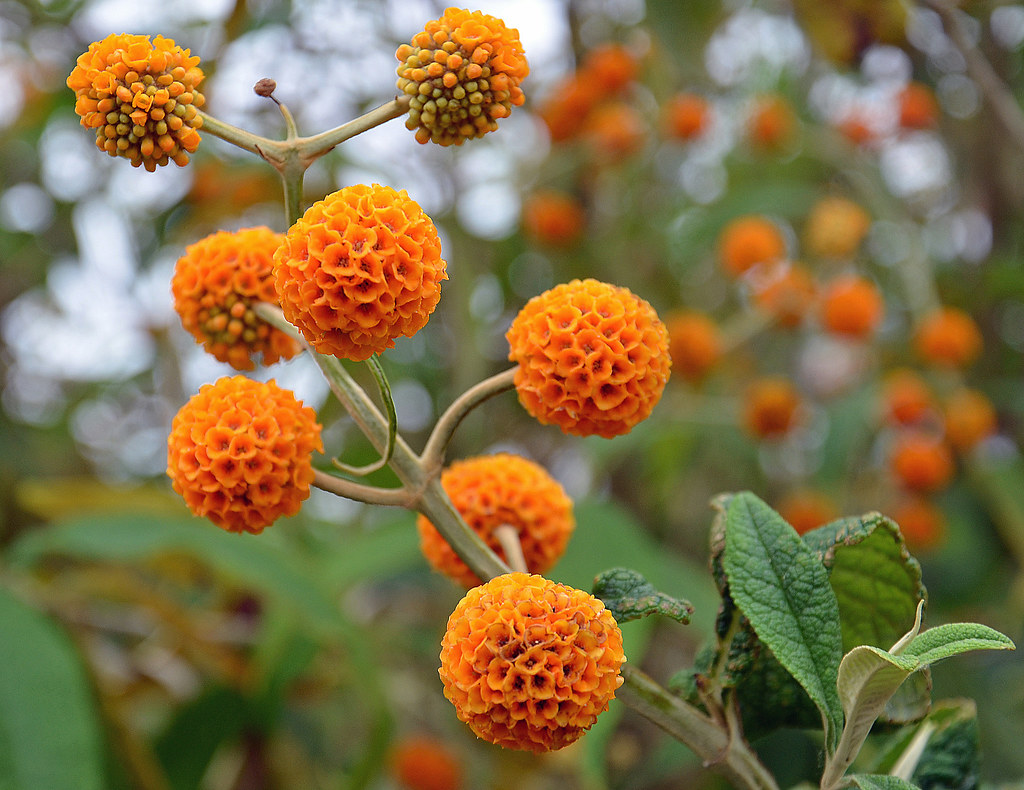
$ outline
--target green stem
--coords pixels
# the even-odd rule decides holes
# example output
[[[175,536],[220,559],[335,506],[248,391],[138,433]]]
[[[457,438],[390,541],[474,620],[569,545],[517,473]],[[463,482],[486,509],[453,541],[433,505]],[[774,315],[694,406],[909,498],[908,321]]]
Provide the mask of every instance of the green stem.
[[[301,158],[307,165],[319,157],[327,153],[339,144],[359,134],[400,116],[408,111],[410,97],[403,95],[347,123],[322,133],[307,138],[299,138],[295,141]]]

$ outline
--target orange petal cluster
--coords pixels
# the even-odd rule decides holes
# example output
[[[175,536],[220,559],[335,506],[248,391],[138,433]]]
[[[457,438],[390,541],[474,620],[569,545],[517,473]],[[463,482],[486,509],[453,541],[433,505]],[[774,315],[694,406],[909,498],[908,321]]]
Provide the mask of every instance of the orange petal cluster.
[[[556,424],[566,433],[582,436],[595,434],[608,438],[626,433],[648,416],[660,398],[672,367],[668,347],[668,332],[651,305],[624,288],[589,279],[564,283],[530,300],[517,315],[506,335],[510,345],[509,359],[518,365],[514,381],[522,406],[543,424]]]
[[[830,259],[845,259],[855,254],[870,228],[871,220],[866,211],[855,202],[838,196],[824,198],[817,202],[809,213],[804,230],[804,240],[807,253],[816,257]]]
[[[144,166],[149,171],[173,161],[180,166],[187,163],[199,144],[202,119],[196,112],[205,100],[197,87],[204,77],[198,58],[172,40],[158,35],[152,41],[145,35],[113,34],[89,45],[88,51],[80,56],[66,83],[76,94],[76,110],[83,126],[96,130],[96,145],[110,155],[126,157],[135,166]]]
[[[470,590],[452,612],[442,642],[440,675],[446,697],[454,704],[457,714],[479,737],[506,748],[543,752],[559,749],[579,739],[607,707],[621,683],[620,668],[624,660],[621,631],[603,602],[587,593],[534,575],[510,572]]]
[[[718,239],[718,255],[721,266],[731,277],[739,277],[755,265],[779,261],[786,256],[786,242],[781,230],[773,221],[762,215],[748,215],[734,219],[723,228]]]
[[[944,422],[946,437],[955,448],[962,452],[968,452],[980,442],[996,433],[998,425],[997,414],[994,406],[987,396],[977,390],[962,388],[953,393],[946,402],[944,412]]]
[[[867,338],[875,331],[883,317],[884,305],[880,291],[872,282],[862,277],[853,274],[841,276],[829,283],[821,297],[821,324],[830,332],[858,339]]]
[[[437,231],[431,220],[406,192],[375,184],[346,187],[313,204],[289,230],[275,255],[274,277],[283,312],[320,353],[360,361],[393,346],[398,336],[412,336],[424,326],[440,299],[440,284],[447,276]]]
[[[896,368],[884,378],[882,395],[884,412],[887,419],[896,424],[908,426],[920,422],[935,410],[935,401],[930,388],[925,380],[915,371],[904,368]]]
[[[806,268],[798,264],[785,261],[780,261],[760,268],[756,277],[750,278],[754,302],[763,311],[773,318],[778,326],[789,329],[799,326],[807,315],[815,305],[818,297],[818,288],[813,278]]]
[[[259,353],[264,364],[272,364],[283,358],[290,359],[301,350],[296,341],[257,317],[253,308],[259,301],[278,305],[273,276],[273,255],[284,237],[265,227],[255,227],[231,233],[222,231],[212,234],[186,248],[186,252],[177,262],[171,283],[175,309],[185,329],[215,357],[238,370],[252,370],[255,366],[253,357]]]
[[[586,214],[580,201],[572,195],[555,190],[546,189],[536,191],[524,200],[522,219],[524,231],[533,239],[542,244],[563,248],[573,246],[582,236],[586,223]]]
[[[919,492],[933,492],[945,488],[949,483],[955,471],[953,455],[949,445],[941,439],[922,431],[912,430],[905,430],[896,437],[891,448],[889,458],[891,468],[899,483],[906,489]]]
[[[801,398],[789,380],[781,377],[769,377],[755,380],[747,390],[743,407],[743,422],[748,432],[758,439],[776,439],[788,433],[796,424],[798,411],[801,405]]]
[[[812,489],[795,489],[784,496],[776,508],[779,514],[801,535],[839,518],[840,514],[835,504],[830,497],[820,491]]]
[[[226,377],[204,386],[176,413],[169,436],[167,474],[194,514],[206,517],[225,531],[259,533],[280,517],[295,514],[309,494],[313,475],[311,460],[313,450],[322,451],[321,428],[312,409],[301,404],[290,391],[281,388],[273,381],[262,383],[240,376]]]
[[[682,141],[691,141],[701,136],[709,127],[711,120],[711,108],[709,102],[702,96],[692,93],[683,92],[673,95],[663,106],[662,111],[664,132],[670,137]]]
[[[517,30],[507,28],[502,20],[481,12],[447,8],[440,19],[427,23],[425,30],[415,35],[410,44],[402,44],[395,53],[399,62],[397,88],[411,99],[406,127],[416,131],[416,138],[421,144],[430,141],[444,146],[457,145],[497,129],[497,121],[510,113],[512,107],[521,105],[525,100],[520,84],[530,71]]]
[[[914,339],[915,347],[921,358],[930,363],[938,366],[955,368],[964,367],[974,361],[981,352],[983,343],[981,332],[971,316],[959,309],[951,307],[942,307],[926,315],[918,327]]]
[[[699,381],[718,361],[722,354],[722,339],[718,325],[708,316],[697,311],[681,310],[668,316],[667,321],[670,354],[674,370],[691,382]]]
[[[562,488],[541,466],[520,456],[504,453],[456,461],[441,475],[442,486],[465,521],[502,558],[507,559],[494,530],[503,525],[509,525],[517,531],[527,568],[534,573],[544,573],[554,565],[564,552],[575,525],[571,501]],[[457,555],[427,518],[421,515],[417,522],[423,554],[434,568],[468,588],[482,582]]]
[[[392,750],[391,761],[395,776],[401,786],[410,790],[460,790],[463,786],[463,767],[461,761],[448,744],[434,737],[426,735],[413,735],[401,739]]]

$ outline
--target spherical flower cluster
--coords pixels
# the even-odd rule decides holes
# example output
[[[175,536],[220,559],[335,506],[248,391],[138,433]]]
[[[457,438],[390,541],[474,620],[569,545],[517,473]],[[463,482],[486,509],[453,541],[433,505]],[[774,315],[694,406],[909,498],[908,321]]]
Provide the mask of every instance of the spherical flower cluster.
[[[640,150],[644,143],[647,131],[641,114],[631,105],[623,101],[610,101],[602,103],[591,112],[588,118],[584,136],[587,144],[596,161],[611,163],[619,162]]]
[[[205,101],[197,87],[204,77],[198,58],[169,39],[158,35],[152,41],[145,35],[114,34],[90,45],[88,51],[80,56],[66,83],[76,94],[76,110],[84,127],[96,129],[96,145],[110,155],[126,157],[135,166],[143,165],[149,171],[173,161],[180,166],[186,164],[200,141],[198,131],[203,121],[196,111]]]
[[[562,488],[541,466],[520,456],[502,453],[457,461],[442,473],[441,483],[455,507],[469,526],[503,559],[507,558],[495,531],[505,524],[515,529],[529,572],[544,573],[554,565],[564,552],[575,526],[571,501]],[[467,588],[482,582],[457,555],[428,519],[421,515],[417,523],[423,553],[433,567]]]
[[[287,233],[275,256],[274,272],[277,291],[285,317],[298,328],[319,353],[360,361],[393,346],[396,337],[413,335],[424,326],[440,297],[440,284],[447,276],[435,225],[405,191],[378,185],[357,185],[342,189],[313,204]]]
[[[827,197],[815,204],[808,216],[804,231],[805,248],[810,255],[821,258],[834,259],[848,258],[855,253],[869,230],[871,222],[870,215],[859,205],[842,197]]]
[[[509,359],[519,365],[514,380],[520,401],[528,412],[544,424],[555,423],[566,433],[582,436],[596,434],[608,438],[626,433],[648,416],[662,395],[671,368],[667,329],[650,305],[624,288],[589,279],[577,280],[556,287],[530,300],[517,315],[506,335],[510,345]]]
[[[624,660],[621,631],[603,602],[585,592],[532,575],[511,572],[470,590],[451,614],[442,642],[440,675],[446,696],[454,705],[458,716],[481,738],[506,748],[543,752],[559,749],[577,740],[606,708],[622,681],[619,670]]]
[[[278,303],[273,277],[273,256],[283,237],[263,226],[230,233],[221,230],[189,246],[177,262],[171,283],[175,309],[187,331],[220,361],[228,363],[237,370],[254,369],[253,355],[260,354],[264,364],[272,364],[282,358],[288,359],[299,353],[300,347],[292,338],[258,318],[253,309],[258,302]]]
[[[467,139],[475,138],[497,129],[497,121],[526,100],[519,84],[530,73],[517,30],[506,27],[501,19],[479,12],[448,8],[440,19],[428,23],[423,31],[414,35],[411,44],[402,44],[395,53],[399,61],[397,88],[411,99],[406,127],[416,131],[416,139],[422,143],[432,141],[441,145],[460,145]]]
[[[934,365],[957,368],[966,366],[975,360],[982,350],[983,340],[980,330],[970,315],[959,309],[950,307],[942,307],[924,317],[917,329],[914,340],[916,349],[921,358]]]
[[[194,514],[206,517],[227,531],[258,533],[281,517],[295,514],[309,494],[313,476],[311,457],[313,450],[322,451],[321,428],[312,409],[301,404],[290,391],[279,388],[274,381],[260,383],[239,375],[205,385],[183,406],[173,420],[168,442],[168,474],[176,491],[181,494]]]
[[[940,112],[939,106],[934,94],[928,86],[917,82],[909,82],[899,93],[897,97],[900,126],[905,129],[927,129],[937,125]]]
[[[962,452],[969,452],[976,445],[996,432],[998,424],[995,408],[987,396],[977,390],[962,388],[951,395],[945,404],[944,421],[946,437],[955,448]]]
[[[815,304],[818,297],[816,283],[806,268],[798,264],[785,261],[780,261],[772,265],[760,267],[755,276],[750,277],[754,303],[764,312],[773,318],[777,326],[789,329],[799,326]]]
[[[802,401],[794,386],[786,379],[781,377],[770,377],[755,380],[746,391],[743,407],[743,423],[747,431],[757,439],[776,439],[786,434],[794,427]]]
[[[758,98],[754,103],[746,122],[746,135],[751,144],[760,151],[766,153],[776,153],[788,147],[793,140],[798,130],[798,119],[789,101],[780,95],[767,95]]]
[[[821,297],[821,323],[828,331],[855,339],[863,339],[869,337],[877,328],[883,317],[884,305],[880,291],[871,281],[856,275],[844,275],[829,283]]]
[[[396,778],[402,787],[408,790],[460,790],[463,786],[463,767],[458,757],[446,743],[436,738],[426,735],[416,735],[403,738],[394,747],[391,754],[391,763]]]
[[[733,220],[724,227],[719,236],[718,243],[718,254],[719,260],[726,273],[733,277],[739,277],[755,265],[776,262],[786,256],[786,241],[779,227],[768,218],[760,215],[748,215]]]
[[[522,219],[524,230],[529,237],[544,245],[565,248],[573,246],[582,236],[586,222],[586,214],[580,201],[572,195],[555,190],[545,189],[533,193],[524,201]]]
[[[811,489],[796,489],[785,495],[776,508],[779,514],[801,535],[840,517],[840,513],[832,499],[822,492]]]
[[[940,438],[922,431],[906,430],[896,437],[891,448],[889,460],[892,470],[898,481],[903,487],[912,491],[925,492],[933,492],[946,488],[955,471],[953,455],[948,444]]]
[[[945,519],[941,510],[927,498],[918,494],[906,494],[893,508],[890,513],[891,518],[897,523],[909,549],[913,551],[925,551],[933,549],[940,545],[945,537]]]
[[[691,93],[679,93],[670,98],[662,108],[663,122],[663,127],[667,136],[682,141],[690,141],[696,139],[706,132],[711,122],[711,108],[707,99],[699,95]]]
[[[885,416],[891,422],[902,425],[912,425],[920,422],[935,409],[934,397],[926,381],[917,373],[909,369],[899,368],[892,371],[884,378],[882,396]]]
[[[667,319],[667,329],[669,336],[669,350],[674,370],[691,382],[699,381],[717,362],[722,354],[722,343],[721,334],[717,324],[707,315],[693,311],[683,310],[671,314]]]

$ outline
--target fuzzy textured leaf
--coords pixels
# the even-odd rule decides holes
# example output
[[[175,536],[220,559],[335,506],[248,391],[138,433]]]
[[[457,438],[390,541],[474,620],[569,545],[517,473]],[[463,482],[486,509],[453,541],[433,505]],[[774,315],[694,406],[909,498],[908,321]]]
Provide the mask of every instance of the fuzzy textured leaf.
[[[660,614],[671,618],[683,624],[688,624],[694,607],[687,601],[674,598],[657,590],[638,572],[624,568],[613,568],[602,573],[595,579],[593,590],[594,595],[602,600],[619,623],[635,620],[653,614]]]
[[[770,507],[751,493],[745,492],[734,496],[728,503],[723,564],[732,598],[751,624],[760,639],[803,687],[822,714],[828,752],[834,751],[843,719],[836,683],[842,648],[838,603],[830,585],[825,567],[788,524]]]
[[[855,774],[846,777],[847,785],[867,790],[921,790],[918,786],[898,777],[886,775]]]
[[[1016,647],[1011,639],[999,632],[982,624],[972,623],[957,623],[938,626],[923,632],[913,639],[903,652],[903,656],[914,656],[925,666],[940,660],[973,650],[990,649],[1012,650]]]

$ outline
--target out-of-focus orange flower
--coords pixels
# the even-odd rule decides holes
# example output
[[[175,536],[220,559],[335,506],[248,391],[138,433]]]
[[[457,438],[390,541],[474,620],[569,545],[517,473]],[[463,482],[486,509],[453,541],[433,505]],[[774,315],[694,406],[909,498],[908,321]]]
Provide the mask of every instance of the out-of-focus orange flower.
[[[591,82],[595,86],[601,96],[610,96],[625,90],[636,78],[640,67],[635,56],[624,46],[614,43],[608,43],[596,47],[587,53],[577,73],[579,78]]]
[[[521,105],[526,99],[519,85],[530,71],[517,29],[507,28],[502,20],[481,12],[448,7],[440,19],[426,23],[425,31],[415,34],[411,43],[401,45],[395,53],[399,61],[397,88],[411,99],[406,127],[416,131],[416,139],[422,143],[431,141],[444,146],[457,145],[497,129],[497,121],[509,115],[512,107]]]
[[[778,504],[777,510],[782,517],[801,535],[838,518],[840,514],[831,498],[819,491],[811,489],[797,489],[786,494]]]
[[[779,95],[769,95],[760,97],[754,102],[746,122],[746,134],[749,141],[756,149],[770,153],[778,152],[788,147],[795,137],[798,126],[798,120],[789,101]]]
[[[930,388],[921,376],[914,371],[900,368],[892,371],[884,378],[882,395],[885,415],[888,420],[897,424],[908,425],[919,423],[935,410],[935,402]]]
[[[949,447],[942,439],[921,431],[913,430],[905,430],[898,434],[893,441],[889,456],[891,468],[900,484],[908,490],[920,492],[933,492],[945,488],[949,483],[955,471],[953,456]]]
[[[624,660],[621,630],[602,602],[588,593],[532,575],[512,572],[469,590],[450,616],[442,642],[440,675],[446,697],[454,704],[457,714],[478,737],[506,748],[542,752],[560,749],[579,739],[609,704],[621,682],[620,668]]]
[[[751,279],[754,302],[762,310],[773,317],[777,325],[786,328],[793,328],[799,326],[817,301],[817,287],[813,278],[806,268],[795,263],[781,261],[758,271],[758,276]]]
[[[620,161],[640,150],[644,144],[647,133],[647,129],[638,111],[631,105],[618,101],[602,103],[592,111],[586,120],[584,132],[590,148],[599,159],[614,162]]]
[[[570,247],[576,243],[582,235],[587,220],[583,207],[578,199],[569,194],[554,190],[538,190],[524,199],[522,220],[524,230],[530,238],[544,245],[563,248]]]
[[[396,743],[392,750],[390,762],[396,778],[402,786],[408,790],[460,790],[463,786],[463,770],[462,763],[454,752],[445,742],[427,735],[416,735],[403,738]]]
[[[822,324],[828,331],[853,338],[862,339],[871,335],[877,328],[883,317],[884,305],[880,291],[871,281],[856,275],[843,275],[827,285],[821,297],[820,314]]]
[[[316,413],[274,382],[261,383],[235,375],[204,386],[176,413],[168,440],[168,474],[174,487],[195,515],[205,517],[226,531],[258,533],[281,517],[295,514],[309,494],[314,475],[311,460],[313,450],[323,451]]]
[[[575,280],[556,287],[530,300],[515,318],[506,335],[510,345],[509,359],[518,365],[514,380],[521,404],[543,424],[556,423],[564,432],[581,436],[596,434],[608,438],[629,432],[640,421],[647,418],[661,396],[671,368],[667,329],[650,305],[624,288],[589,279]]]
[[[937,548],[943,541],[946,535],[944,514],[936,505],[924,496],[909,493],[897,503],[889,515],[898,525],[910,551],[927,551]]]
[[[76,94],[76,110],[84,127],[96,130],[96,146],[110,155],[127,158],[134,166],[143,166],[149,171],[173,161],[180,166],[187,163],[199,144],[202,119],[196,111],[205,101],[198,87],[204,76],[199,66],[200,59],[175,44],[173,40],[158,35],[152,41],[145,35],[114,34],[94,43],[79,58],[66,83]]]
[[[674,371],[692,382],[700,380],[721,357],[722,345],[718,326],[708,315],[694,311],[676,311],[668,317],[666,324],[669,336],[669,349]]]
[[[798,393],[790,381],[782,377],[767,377],[754,381],[748,388],[745,397],[743,411],[743,424],[747,431],[757,439],[776,439],[788,433],[796,424],[798,411],[802,402]]]
[[[928,86],[917,82],[909,82],[898,95],[899,123],[902,128],[909,129],[925,129],[934,127],[938,123],[939,111],[939,106],[934,94]]]
[[[862,207],[850,200],[839,197],[828,197],[822,199],[815,204],[808,216],[804,230],[804,242],[806,252],[814,257],[836,259],[849,258],[855,254],[868,231],[871,223],[870,217]]]
[[[777,224],[763,215],[747,215],[732,220],[722,230],[718,239],[718,259],[726,273],[733,277],[738,277],[757,264],[772,263],[786,257],[786,242],[782,232]]]
[[[709,127],[711,120],[711,109],[707,100],[699,95],[686,92],[681,92],[671,97],[665,104],[662,110],[662,120],[664,132],[668,137],[683,141],[691,141],[701,136]]]
[[[217,359],[228,363],[237,370],[251,370],[255,367],[253,356],[260,355],[264,364],[272,364],[282,358],[289,359],[301,351],[298,343],[256,316],[254,308],[258,302],[278,304],[273,277],[273,255],[284,237],[263,226],[230,233],[221,230],[189,246],[176,264],[171,284],[175,308],[185,329]]]
[[[962,310],[951,307],[942,307],[927,315],[918,326],[914,339],[915,348],[920,357],[927,362],[937,366],[957,368],[965,367],[975,360],[982,350],[983,341],[981,333],[973,319]]]
[[[944,414],[946,437],[955,448],[962,452],[968,452],[977,444],[995,433],[997,429],[997,415],[992,402],[982,393],[976,390],[964,388],[954,393],[946,402]]]
[[[313,204],[289,230],[275,255],[275,283],[285,317],[299,329],[318,352],[358,361],[392,347],[397,336],[412,336],[424,326],[440,298],[441,281],[448,278],[435,225],[406,191],[374,184],[346,187]]]
[[[508,559],[495,531],[504,524],[515,528],[530,573],[544,573],[554,565],[564,552],[575,526],[571,501],[562,488],[541,466],[520,456],[502,453],[457,461],[443,472],[441,480],[443,488],[466,523],[503,559]],[[433,568],[468,588],[482,582],[459,557],[427,518],[421,515],[417,522],[422,551]]]
[[[578,73],[574,73],[559,83],[545,101],[541,103],[538,113],[548,129],[552,142],[563,142],[575,138],[583,130],[590,113],[601,99],[598,87]]]
[[[849,113],[839,121],[836,128],[845,138],[855,145],[862,146],[874,140],[875,136],[875,131],[864,117],[857,113]]]

